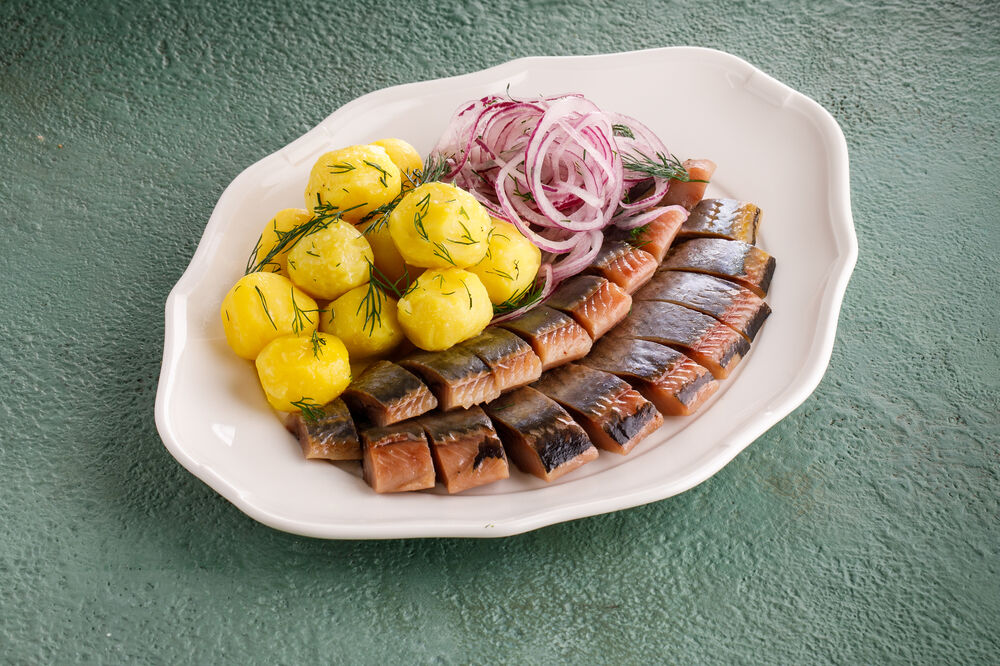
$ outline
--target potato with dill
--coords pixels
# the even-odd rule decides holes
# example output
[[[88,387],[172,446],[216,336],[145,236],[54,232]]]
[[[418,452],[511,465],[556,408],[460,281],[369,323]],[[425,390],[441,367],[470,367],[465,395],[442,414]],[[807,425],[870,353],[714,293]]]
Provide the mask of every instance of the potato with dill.
[[[275,338],[286,335],[309,335],[316,329],[319,320],[317,304],[313,299],[296,287],[288,278],[278,274],[265,272],[255,272],[244,276],[229,290],[222,303],[220,313],[227,342],[237,355],[246,359],[254,359],[265,346]]]
[[[373,281],[347,292],[331,302],[321,315],[320,330],[338,337],[346,347],[352,360],[389,353],[401,343],[405,336],[397,317],[397,301],[386,293]]]
[[[389,228],[392,239],[405,262],[415,267],[434,268],[465,268],[476,264],[485,256],[488,245],[487,237],[491,227],[489,215],[483,206],[469,193],[453,185],[437,182],[419,186],[404,196],[389,216]]]
[[[268,401],[275,409],[292,412],[303,410],[307,415],[340,395],[352,380],[348,352],[338,337],[314,331],[311,336],[284,336],[276,338],[266,345],[254,361],[258,375]]]
[[[393,163],[401,170],[402,191],[412,189],[417,173],[423,171],[423,162],[417,150],[409,143],[397,138],[387,138],[376,141],[371,144],[384,149]]]
[[[355,145],[326,153],[319,158],[312,168],[305,192],[306,208],[326,207],[342,211],[342,219],[355,224],[372,211],[393,201],[401,191],[402,180],[400,170],[382,147],[373,145]]]
[[[493,315],[493,309],[487,291],[477,276],[463,269],[450,268],[446,269],[427,269],[398,301],[398,319],[408,339],[416,346],[427,351],[437,351],[446,349],[462,341],[478,335],[489,323]]]
[[[343,221],[336,220],[320,225],[297,241],[287,255],[288,270],[290,279],[304,291],[318,299],[331,300],[366,282],[369,277],[369,265],[373,260],[373,252],[368,242],[354,226]]]
[[[476,274],[482,281],[494,304],[499,304],[514,300],[529,290],[533,284],[541,263],[541,253],[538,247],[520,233],[516,226],[506,221],[492,218],[492,228],[489,234],[489,248],[483,260],[467,270]]]
[[[388,283],[401,291],[407,287],[410,279],[414,278],[423,269],[416,269],[407,266],[402,256],[393,242],[387,222],[380,218],[368,222],[364,222],[356,226],[371,246],[374,256],[374,266],[381,278]]]
[[[291,246],[286,247],[277,253],[273,251],[287,233],[308,222],[313,216],[304,209],[288,208],[280,211],[268,222],[258,239],[252,259],[254,266],[258,266],[259,270],[282,274],[287,276],[287,254]],[[274,252],[273,256],[269,257]]]

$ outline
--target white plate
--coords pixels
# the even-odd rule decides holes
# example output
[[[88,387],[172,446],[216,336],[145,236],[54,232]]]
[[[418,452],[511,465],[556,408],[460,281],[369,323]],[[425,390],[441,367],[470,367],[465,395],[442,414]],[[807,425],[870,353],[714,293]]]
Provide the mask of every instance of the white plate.
[[[481,537],[508,535],[563,521],[636,506],[680,493],[712,476],[755,439],[805,400],[818,384],[829,362],[842,297],[856,260],[857,244],[850,210],[847,148],[838,124],[821,106],[734,56],[708,49],[680,47],[598,56],[521,59],[473,74],[382,89],[346,104],[305,135],[243,171],[220,197],[191,263],[167,299],[164,356],[156,403],[156,425],[170,453],[185,467],[257,521],[285,531],[324,538]],[[765,211],[760,244],[777,258],[777,269],[768,300],[774,311],[737,373],[696,417],[672,418],[627,457],[603,453],[598,460],[549,485],[514,470],[511,479],[453,497],[437,491],[378,496],[346,467],[303,459],[299,447],[266,404],[251,365],[232,354],[224,341],[219,314],[219,302],[242,272],[248,252],[264,224],[279,208],[303,206],[304,183],[313,162],[323,151],[391,136],[405,138],[426,155],[460,102],[508,89],[516,97],[580,91],[604,108],[630,114],[648,125],[681,157],[709,157],[720,165],[708,194],[750,199]]]

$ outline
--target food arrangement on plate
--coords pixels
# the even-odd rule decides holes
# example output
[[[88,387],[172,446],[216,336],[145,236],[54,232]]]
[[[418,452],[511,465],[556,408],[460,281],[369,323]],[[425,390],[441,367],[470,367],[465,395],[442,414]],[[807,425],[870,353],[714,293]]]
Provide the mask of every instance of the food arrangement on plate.
[[[265,227],[240,278],[222,301],[221,316],[228,343],[238,356],[253,361],[268,402],[285,417],[308,459],[361,460],[364,478],[377,493],[422,490],[441,482],[450,494],[509,477],[508,458],[521,470],[549,482],[596,458],[599,450],[625,455],[667,419],[690,415],[713,394],[745,355],[770,310],[764,301],[775,260],[755,245],[761,212],[754,204],[728,199],[701,199],[716,166],[709,160],[679,160],[638,120],[600,109],[579,94],[526,100],[493,95],[462,105],[426,161],[406,142],[392,138],[324,153],[314,164],[305,189],[305,208],[281,210]]]

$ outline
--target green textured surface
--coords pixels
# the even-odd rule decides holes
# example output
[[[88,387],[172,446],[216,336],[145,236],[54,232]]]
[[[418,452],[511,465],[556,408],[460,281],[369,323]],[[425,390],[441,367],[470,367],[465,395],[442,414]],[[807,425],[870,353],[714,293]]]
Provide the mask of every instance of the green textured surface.
[[[710,2],[688,7],[627,2],[442,2],[427,10],[408,3],[325,2],[182,4],[27,3],[0,3],[0,204],[4,285],[0,298],[0,663],[140,662],[295,663],[342,661],[373,663],[573,662],[990,662],[1000,653],[1000,500],[998,327],[1000,12],[994,2],[861,4]],[[679,44],[715,47],[739,55],[826,106],[842,125],[851,151],[852,195],[862,255],[847,295],[830,369],[814,396],[707,483],[670,500],[501,540],[467,541],[327,542],[287,535],[256,524],[177,465],[160,443],[153,420],[165,296],[185,268],[219,193],[244,167],[291,141],[347,100],[388,85],[473,71],[520,56],[600,53]]]

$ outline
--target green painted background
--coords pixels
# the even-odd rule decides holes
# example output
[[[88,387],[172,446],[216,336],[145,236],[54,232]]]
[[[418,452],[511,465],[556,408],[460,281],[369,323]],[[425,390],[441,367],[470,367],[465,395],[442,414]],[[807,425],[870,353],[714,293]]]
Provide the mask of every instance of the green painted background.
[[[334,2],[104,3],[3,1],[0,5],[0,529],[0,663],[516,663],[996,662],[1000,646],[1000,498],[998,316],[1000,229],[1000,9],[995,2],[705,2],[698,4],[615,2]],[[473,71],[524,55],[590,54],[678,44],[709,46],[733,52],[822,103],[842,124],[851,151],[852,191],[861,255],[846,301],[830,369],[815,395],[712,479],[683,495],[648,506],[492,541],[325,542],[283,534],[253,522],[177,465],[162,446],[152,420],[166,295],[187,264],[216,199],[242,168],[291,141],[354,96],[385,86]]]

